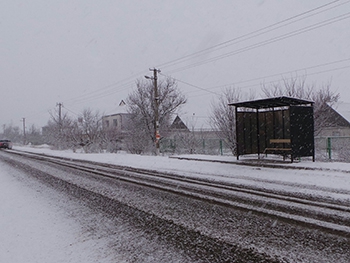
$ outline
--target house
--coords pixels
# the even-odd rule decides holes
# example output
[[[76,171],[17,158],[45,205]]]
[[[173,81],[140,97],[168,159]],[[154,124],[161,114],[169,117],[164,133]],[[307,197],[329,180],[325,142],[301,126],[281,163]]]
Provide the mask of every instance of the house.
[[[131,114],[127,113],[126,106],[125,102],[122,100],[116,110],[117,113],[109,115],[106,115],[102,117],[102,123],[103,129],[108,130],[113,130],[121,133],[126,131],[128,120],[129,122],[130,115]]]
[[[342,102],[338,102],[335,106],[331,107],[329,107],[329,111],[331,122],[329,122],[322,127],[318,135],[318,136],[323,137],[350,137],[350,103]]]
[[[126,103],[122,100],[116,110],[117,113],[109,115],[106,115],[102,117],[102,124],[104,129],[107,130],[111,130],[119,132],[125,132],[127,128],[127,125],[130,119],[130,113],[127,112],[126,107]],[[172,134],[180,132],[190,132],[190,131],[184,123],[179,116],[176,116],[169,128],[169,130],[165,133],[172,133]]]

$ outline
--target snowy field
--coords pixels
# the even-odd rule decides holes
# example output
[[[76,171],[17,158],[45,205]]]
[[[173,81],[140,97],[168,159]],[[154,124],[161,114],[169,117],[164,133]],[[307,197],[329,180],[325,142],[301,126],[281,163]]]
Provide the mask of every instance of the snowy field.
[[[125,262],[114,258],[109,258],[104,250],[105,244],[104,239],[91,236],[87,230],[82,228],[72,215],[67,212],[66,206],[70,206],[68,211],[74,211],[74,204],[64,203],[58,193],[52,193],[47,189],[42,189],[37,185],[16,175],[16,170],[6,165],[2,166],[0,172],[0,231],[1,235],[0,244],[0,262],[22,263],[41,262]],[[171,172],[190,177],[199,177],[219,181],[232,182],[287,191],[297,191],[319,195],[326,194],[328,197],[349,200],[350,184],[350,164],[344,163],[320,163],[307,160],[291,164],[287,162],[284,166],[302,168],[285,170],[243,166],[226,163],[181,160],[164,156],[151,156],[133,155],[121,153],[115,154],[94,154],[74,153],[70,151],[53,151],[45,147],[41,148],[19,147],[14,146],[14,150],[28,151],[72,158],[90,160],[114,164]],[[188,157],[200,159],[222,160],[228,162],[237,162],[234,156],[208,156],[191,155],[182,157]],[[304,170],[303,168],[314,168],[317,170]],[[333,189],[330,196],[330,192],[324,190]]]

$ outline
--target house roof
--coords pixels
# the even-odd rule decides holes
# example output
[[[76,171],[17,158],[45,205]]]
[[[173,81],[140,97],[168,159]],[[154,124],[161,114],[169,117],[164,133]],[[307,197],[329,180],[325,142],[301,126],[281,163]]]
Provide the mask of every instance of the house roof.
[[[331,126],[350,127],[350,103],[340,102],[339,102],[333,106],[330,106],[327,104],[328,105],[330,110],[331,110],[329,114],[331,115],[330,120],[331,120],[329,124],[327,125]]]
[[[344,102],[338,102],[333,108],[346,120],[350,123],[350,103]]]
[[[124,100],[121,100],[121,101],[117,107],[116,107],[115,111],[116,112],[108,115],[102,116],[105,117],[109,117],[119,115],[128,115],[126,103],[125,104]]]
[[[186,126],[179,116],[176,116],[176,117],[170,127],[171,130],[182,130],[189,131],[188,127]]]
[[[282,96],[283,97],[278,97],[262,99],[257,100],[249,101],[234,103],[229,104],[230,106],[241,107],[257,109],[272,108],[276,107],[293,106],[299,105],[314,104],[312,103],[314,102],[301,99],[294,98]]]

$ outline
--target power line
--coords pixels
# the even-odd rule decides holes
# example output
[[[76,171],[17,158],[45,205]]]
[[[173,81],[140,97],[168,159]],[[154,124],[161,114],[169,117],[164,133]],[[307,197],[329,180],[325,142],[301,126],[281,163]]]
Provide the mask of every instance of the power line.
[[[71,113],[77,116],[78,116],[80,115],[75,112],[67,108],[67,107],[62,105],[62,107]]]
[[[177,81],[178,82],[185,84],[189,86],[194,87],[200,90],[207,91],[205,92],[211,93],[216,95],[220,95],[219,94],[210,90],[200,87],[178,79],[164,74],[162,73],[160,73],[160,75],[171,78]]]
[[[218,50],[242,41],[265,34],[274,30],[299,21],[340,6],[349,3],[350,0],[339,4],[340,0],[336,0],[291,17],[244,35],[224,42],[203,50],[198,51],[192,54],[161,64],[161,67],[167,66],[168,67],[182,63],[190,58],[204,54],[213,50]],[[303,33],[313,30],[317,28],[349,18],[350,17],[342,17],[350,13],[346,13],[346,14],[327,20],[300,29],[268,40],[259,42],[255,44],[206,60],[175,69],[169,72],[177,72],[208,63],[244,52],[256,48],[269,44]],[[99,89],[89,92],[77,97],[69,99],[64,102],[70,104],[69,102],[78,103],[102,98],[130,88],[132,84],[130,80],[140,76],[140,75],[146,71],[142,71],[129,77],[116,82]],[[217,93],[197,86],[177,79],[177,81],[196,88],[216,95]],[[336,22],[335,19],[339,19]]]
[[[212,62],[235,55],[260,47],[279,41],[298,35],[304,33],[314,30],[318,28],[350,18],[350,12],[349,12],[342,15],[311,25],[279,36],[263,41],[257,43],[249,46],[238,49],[234,51],[217,56],[213,58],[208,59],[198,62],[185,66],[169,71],[173,73],[181,71],[198,66]]]
[[[73,104],[77,104],[93,100],[97,100],[116,93],[121,92],[121,91],[130,89],[134,83],[135,82],[131,82],[124,85],[121,85],[113,90],[106,92],[108,91],[104,91],[97,95],[93,94],[88,95],[76,98],[75,100],[70,103],[68,103],[69,105]]]
[[[341,70],[345,69],[350,68],[350,64],[349,66],[345,66],[331,69],[327,70],[320,71],[308,74],[305,76],[311,76],[325,73],[334,71]],[[272,84],[280,81],[293,79],[293,77],[288,77],[290,78],[286,78],[275,80],[270,81],[268,82],[263,83],[265,84]],[[256,87],[261,85],[261,83],[257,84],[251,85],[240,87],[241,88],[247,88]]]
[[[350,61],[350,58],[345,58],[347,59],[343,59],[335,61],[325,63],[312,66],[299,69],[292,70],[284,72],[274,74],[266,76],[250,79],[232,83],[222,85],[213,87],[210,88],[213,89],[225,87],[227,86],[240,84],[254,81],[261,80],[273,77],[280,76],[288,74],[292,74],[297,72],[300,71],[304,71],[308,70],[322,67],[340,63]],[[332,71],[334,70],[329,70]]]
[[[101,96],[101,94],[103,94],[107,91],[113,88],[113,91],[110,91],[106,96],[117,92],[122,91],[115,88],[120,88],[126,86],[124,85],[129,85],[134,82],[135,78],[139,77],[146,72],[144,70],[134,74],[131,76],[115,82],[115,83],[110,84],[101,88],[84,94],[73,98],[71,98],[65,101],[66,103],[72,101],[74,101],[72,102],[84,100],[85,97],[89,99],[97,96]]]
[[[279,76],[290,73],[290,74],[299,71],[316,68],[326,65],[334,64],[339,62],[350,61],[350,59],[345,59],[336,62],[326,63],[316,66],[314,66],[294,71],[291,71],[278,74],[268,75],[270,76],[261,77],[249,80],[246,80],[234,83],[218,86],[210,88],[210,89],[214,89],[226,87],[232,85],[236,85],[242,83],[252,82],[253,81],[260,80],[272,77]],[[325,73],[350,68],[350,65],[346,65],[344,66],[330,69],[318,71],[316,72],[305,74],[307,76],[311,76]],[[263,83],[265,84],[272,84],[281,81],[291,79],[294,77],[289,77],[287,78],[281,78],[273,80],[266,82]],[[238,87],[238,88],[243,89],[257,87],[261,86],[261,83],[257,83],[259,84],[255,84],[243,86]],[[197,97],[203,95],[192,95]],[[197,91],[193,91],[191,92],[195,92]]]
[[[194,53],[175,60],[170,61],[161,65],[166,65],[170,66],[171,64],[175,65],[184,61],[184,59],[188,59],[191,57],[198,56],[204,53],[214,49],[223,48],[236,43],[235,41],[239,40],[243,41],[248,39],[254,37],[261,35],[286,25],[280,25],[290,21],[297,19],[295,18],[303,17],[288,24],[297,22],[301,20],[329,10],[342,5],[349,3],[350,1],[347,1],[334,6],[332,6],[341,0],[336,0],[291,17],[263,28],[256,30],[252,32],[236,38],[232,39],[211,47]],[[139,76],[146,71],[140,71],[140,72],[129,77],[106,86],[97,90],[86,93],[81,96],[69,99],[64,102],[69,104],[71,100],[74,104],[92,100],[99,99],[116,93],[130,88],[131,83],[130,80]],[[280,36],[275,38],[252,45],[241,49],[206,60],[185,66],[181,68],[176,69],[170,72],[177,72],[208,63],[252,49],[278,41],[283,39],[277,39],[284,36]],[[311,14],[318,10],[322,11],[315,14]],[[187,83],[183,82],[184,84],[192,86],[192,84]],[[321,10],[327,7],[329,7],[327,10]],[[122,88],[126,86],[127,84],[129,88]],[[301,17],[310,14],[309,16]],[[275,27],[279,25],[282,26]],[[113,90],[109,89],[113,88]]]
[[[339,0],[337,0],[320,6],[299,14],[288,18],[273,24],[254,31],[235,38],[229,40],[213,46],[193,53],[179,58],[159,65],[161,67],[167,67],[181,63],[189,59],[192,59],[199,56],[212,51],[220,49],[243,41],[260,35],[265,34],[272,31],[285,26],[302,20],[318,14],[329,10],[345,4],[349,3],[350,1],[348,1],[321,11],[315,14],[310,15],[289,23],[278,27],[275,27],[279,25],[311,13],[321,9],[339,2]]]

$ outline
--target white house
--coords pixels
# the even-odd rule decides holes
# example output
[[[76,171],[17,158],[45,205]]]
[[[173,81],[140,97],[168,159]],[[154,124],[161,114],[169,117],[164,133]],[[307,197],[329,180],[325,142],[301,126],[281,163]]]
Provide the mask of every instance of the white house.
[[[126,105],[124,101],[122,100],[116,110],[117,113],[109,115],[107,115],[102,117],[102,124],[104,129],[108,130],[110,129],[119,132],[123,132],[125,131],[130,114],[126,112]]]
[[[331,108],[331,122],[323,128],[318,136],[323,137],[350,137],[350,103],[344,102],[338,102],[336,105]]]

